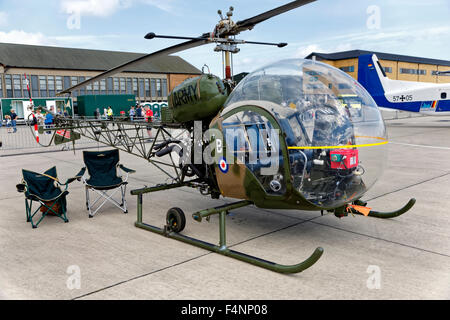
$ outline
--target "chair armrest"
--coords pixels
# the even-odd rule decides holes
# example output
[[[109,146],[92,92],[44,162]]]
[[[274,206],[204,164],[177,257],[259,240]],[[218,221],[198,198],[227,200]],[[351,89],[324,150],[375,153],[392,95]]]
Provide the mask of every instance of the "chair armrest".
[[[27,191],[26,190],[27,187],[25,183],[20,183],[22,184],[17,184],[16,186],[17,190],[19,193],[23,193]]]
[[[119,168],[125,172],[129,174],[130,173],[135,173],[136,171],[132,169],[127,168],[121,164],[119,164]]]
[[[84,175],[86,171],[86,167],[83,167],[80,171],[75,177],[76,180],[80,181],[83,176]]]
[[[79,171],[81,172],[78,172],[76,176],[68,179],[64,184],[59,184],[62,185],[67,185],[75,181],[76,180],[80,181],[83,175],[84,175],[86,171],[86,167],[84,167]]]

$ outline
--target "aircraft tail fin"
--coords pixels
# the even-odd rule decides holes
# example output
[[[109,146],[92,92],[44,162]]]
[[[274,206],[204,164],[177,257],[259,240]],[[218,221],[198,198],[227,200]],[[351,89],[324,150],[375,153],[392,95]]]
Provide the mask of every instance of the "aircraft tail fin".
[[[376,101],[376,97],[382,96],[384,97],[386,85],[388,79],[375,54],[367,54],[359,56],[358,73],[358,81],[372,96]]]

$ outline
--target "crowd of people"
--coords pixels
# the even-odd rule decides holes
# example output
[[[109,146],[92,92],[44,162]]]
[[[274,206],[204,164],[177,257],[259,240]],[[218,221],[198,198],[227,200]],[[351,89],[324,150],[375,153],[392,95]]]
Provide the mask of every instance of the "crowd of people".
[[[58,107],[56,112],[53,111],[55,110],[54,106],[50,107],[51,112],[41,107],[34,108],[34,106],[30,106],[28,109],[34,116],[32,121],[36,121],[37,124],[45,127],[46,128],[51,128],[54,124],[56,114],[57,115],[65,116],[65,117],[69,116],[68,112],[65,108],[64,111],[59,108]],[[18,116],[15,109],[11,109],[10,112],[4,115],[4,120],[8,133],[17,133],[17,124]],[[4,126],[3,125],[3,121],[0,121],[0,127]]]
[[[139,104],[134,105],[136,106],[132,106],[128,112],[128,115],[131,121],[140,121],[144,120],[146,122],[152,122],[154,118],[154,114],[150,106],[143,106]],[[94,119],[102,119],[113,120],[115,115],[113,110],[111,106],[103,109],[103,114],[100,113],[100,108],[96,108],[94,112]],[[125,111],[120,111],[120,116],[127,116]]]

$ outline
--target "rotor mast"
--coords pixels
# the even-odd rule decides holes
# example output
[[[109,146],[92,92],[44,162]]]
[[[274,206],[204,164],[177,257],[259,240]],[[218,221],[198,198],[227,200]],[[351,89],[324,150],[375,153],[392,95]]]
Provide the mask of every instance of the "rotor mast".
[[[224,60],[225,76],[225,80],[232,80],[231,63],[231,54],[240,52],[235,44],[228,43],[224,43],[218,45],[214,50],[218,52],[220,51],[224,52]],[[234,9],[232,5],[227,13],[227,18],[222,17],[222,11],[218,9],[218,13],[221,19],[215,28],[214,32],[214,36],[218,34],[226,34],[235,27],[235,23],[233,22],[231,18],[233,14]],[[224,39],[228,41],[229,37],[227,34]]]

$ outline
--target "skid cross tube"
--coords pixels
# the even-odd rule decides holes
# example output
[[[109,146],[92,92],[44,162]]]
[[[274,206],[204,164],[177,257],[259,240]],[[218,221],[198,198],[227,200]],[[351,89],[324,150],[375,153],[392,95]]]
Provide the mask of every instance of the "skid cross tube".
[[[172,231],[166,226],[162,229],[142,222],[143,210],[143,194],[147,193],[175,188],[188,185],[189,183],[180,184],[180,183],[173,184],[131,191],[131,195],[137,195],[137,219],[135,226],[191,245],[217,253],[260,267],[276,272],[289,274],[292,273],[299,273],[315,264],[320,258],[324,250],[320,247],[316,248],[312,255],[302,262],[294,265],[282,265],[256,257],[237,251],[229,249],[226,244],[226,215],[228,211],[253,204],[251,201],[241,201],[218,207],[200,211],[193,214],[195,220],[200,222],[203,218],[207,218],[213,214],[219,214],[220,227],[220,241],[218,246],[201,240],[183,235]]]

